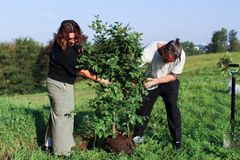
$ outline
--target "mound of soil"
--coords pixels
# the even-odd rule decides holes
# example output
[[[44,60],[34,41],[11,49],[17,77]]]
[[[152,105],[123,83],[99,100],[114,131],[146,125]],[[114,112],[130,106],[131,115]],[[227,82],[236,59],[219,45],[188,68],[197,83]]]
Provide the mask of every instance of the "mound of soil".
[[[121,152],[127,154],[131,154],[134,150],[136,146],[135,145],[131,138],[132,137],[128,137],[121,134],[120,134],[115,138],[109,137],[101,139],[96,138],[89,136],[91,137],[83,137],[79,135],[75,137],[76,142],[76,146],[73,148],[76,150],[83,150],[90,149],[90,150],[96,147],[99,148],[100,148],[108,152],[120,153]]]
[[[124,152],[122,153],[128,154],[132,153],[135,148],[136,147],[131,138],[123,135],[119,135],[115,138],[109,137],[106,139],[106,146],[109,150],[114,152],[117,153]]]

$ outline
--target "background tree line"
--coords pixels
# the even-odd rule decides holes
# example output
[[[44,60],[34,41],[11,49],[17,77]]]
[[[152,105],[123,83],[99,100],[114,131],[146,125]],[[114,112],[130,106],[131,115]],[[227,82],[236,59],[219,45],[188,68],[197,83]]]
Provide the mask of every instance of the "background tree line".
[[[18,38],[10,42],[4,42],[0,43],[0,94],[10,94],[17,93],[21,94],[26,93],[32,93],[37,92],[43,90],[45,85],[44,81],[46,80],[48,70],[49,56],[51,46],[53,42],[51,41],[45,46],[34,40],[30,38]],[[230,52],[240,51],[240,43],[237,37],[237,31],[233,30],[227,32],[226,28],[222,28],[221,30],[213,32],[211,43],[205,46],[201,49],[197,49],[195,43],[188,41],[182,43],[183,47],[185,51],[188,56],[193,55],[209,53],[213,53],[229,51]],[[87,36],[85,36],[85,43],[87,42]]]
[[[187,55],[194,55],[206,53],[211,53],[224,52],[228,51],[231,52],[235,52],[240,51],[240,42],[237,37],[237,31],[233,30],[227,32],[227,29],[223,28],[222,29],[218,31],[214,31],[212,36],[211,43],[205,46],[200,46],[203,48],[197,48],[195,44],[191,42],[187,41],[182,43],[184,49]]]
[[[42,56],[44,52],[44,46],[30,38],[19,38],[11,42],[0,43],[0,94],[21,93],[19,94],[26,93],[31,93],[41,89],[43,85],[42,86],[41,80],[42,82],[43,77],[46,77],[46,69],[42,60]]]

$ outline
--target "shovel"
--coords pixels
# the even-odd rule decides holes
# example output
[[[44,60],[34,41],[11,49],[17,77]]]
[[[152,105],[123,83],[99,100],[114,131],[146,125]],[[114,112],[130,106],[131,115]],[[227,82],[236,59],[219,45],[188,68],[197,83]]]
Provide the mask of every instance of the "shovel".
[[[229,72],[231,76],[232,85],[231,86],[231,107],[230,124],[231,128],[230,132],[227,132],[223,134],[223,147],[227,148],[229,147],[233,147],[238,136],[235,133],[235,103],[235,99],[236,91],[235,93],[236,80],[235,76],[238,72],[239,70],[240,64],[229,64],[228,66],[233,68],[234,67],[238,67],[238,69],[232,70],[234,69],[229,69]]]

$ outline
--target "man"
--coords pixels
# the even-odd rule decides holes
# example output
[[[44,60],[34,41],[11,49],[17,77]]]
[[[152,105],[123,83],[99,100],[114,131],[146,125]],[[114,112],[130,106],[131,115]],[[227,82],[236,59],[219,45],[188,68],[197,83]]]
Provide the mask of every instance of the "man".
[[[174,149],[181,149],[181,114],[179,109],[177,105],[179,86],[179,82],[178,77],[182,72],[185,62],[185,53],[182,48],[178,38],[177,40],[172,40],[167,43],[160,41],[154,42],[149,45],[143,50],[142,57],[143,65],[147,64],[147,71],[148,77],[146,82],[144,85],[150,94],[143,98],[143,105],[137,112],[137,114],[146,117],[146,120],[141,124],[136,124],[134,131],[134,136],[133,140],[135,144],[143,142],[143,133],[147,126],[153,106],[159,96],[161,96],[165,104],[167,115],[168,124],[172,139],[172,142]]]

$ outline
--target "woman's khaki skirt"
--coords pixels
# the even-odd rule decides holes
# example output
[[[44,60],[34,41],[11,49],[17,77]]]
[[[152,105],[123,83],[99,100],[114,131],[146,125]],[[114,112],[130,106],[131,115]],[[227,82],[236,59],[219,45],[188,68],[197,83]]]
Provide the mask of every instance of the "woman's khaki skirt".
[[[74,107],[74,100],[73,85],[57,81],[50,78],[48,78],[47,81],[48,91],[48,95],[50,99],[51,106],[50,113],[51,126],[52,130],[53,148],[53,153],[56,155],[69,155],[71,151],[71,148],[75,145],[73,137],[73,127],[74,117],[73,113]]]

